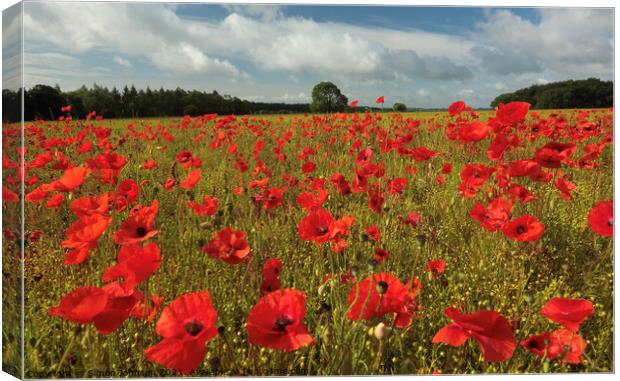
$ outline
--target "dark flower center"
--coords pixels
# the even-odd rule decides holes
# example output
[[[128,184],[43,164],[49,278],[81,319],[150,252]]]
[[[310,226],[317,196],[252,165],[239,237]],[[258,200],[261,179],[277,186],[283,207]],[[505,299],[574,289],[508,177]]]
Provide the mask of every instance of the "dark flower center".
[[[317,232],[321,235],[322,235],[327,233],[329,229],[327,227],[323,226],[319,226],[317,229]]]
[[[388,288],[388,284],[384,281],[379,281],[377,284],[376,288],[378,293],[380,294],[384,294],[387,292]]]
[[[136,229],[136,235],[141,238],[145,236],[147,232],[145,228],[141,226]]]
[[[184,328],[186,332],[192,336],[196,336],[197,335],[203,330],[204,326],[199,322],[195,320],[193,320],[186,324]]]
[[[521,235],[522,234],[526,232],[526,228],[523,226],[518,226],[516,230],[517,234]]]
[[[293,320],[287,316],[278,316],[275,321],[274,330],[278,332],[282,332],[282,333],[286,332],[286,326],[293,324]]]
[[[528,348],[540,350],[544,349],[544,347],[542,347],[540,342],[536,340],[532,340],[528,342],[527,345]]]
[[[612,227],[614,224],[613,218],[610,218],[607,223],[608,225],[608,226]]]

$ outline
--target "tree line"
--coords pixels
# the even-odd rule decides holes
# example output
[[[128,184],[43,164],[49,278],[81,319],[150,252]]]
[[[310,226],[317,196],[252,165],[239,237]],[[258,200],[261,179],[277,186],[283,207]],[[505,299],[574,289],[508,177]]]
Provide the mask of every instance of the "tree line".
[[[246,114],[295,113],[310,112],[309,104],[268,103],[243,100],[233,96],[220,94],[216,91],[208,92],[194,90],[190,91],[179,88],[173,90],[161,88],[155,91],[149,88],[137,90],[134,86],[124,86],[121,91],[115,87],[111,89],[95,84],[89,88],[85,86],[73,91],[62,91],[57,84],[55,87],[38,84],[24,92],[24,120],[49,119],[58,119],[61,107],[69,105],[73,108],[71,113],[74,118],[85,118],[89,112],[94,111],[105,118],[159,117],[188,115],[194,116],[212,113],[241,115]],[[19,121],[22,89],[15,91],[4,89],[2,93],[3,121]]]
[[[502,94],[496,97],[490,104],[493,109],[501,103],[507,103],[515,101],[527,102],[531,104],[533,109],[551,109],[574,108],[605,108],[613,106],[613,81],[602,81],[596,78],[589,78],[585,80],[569,80],[544,84],[538,84],[509,93]]]

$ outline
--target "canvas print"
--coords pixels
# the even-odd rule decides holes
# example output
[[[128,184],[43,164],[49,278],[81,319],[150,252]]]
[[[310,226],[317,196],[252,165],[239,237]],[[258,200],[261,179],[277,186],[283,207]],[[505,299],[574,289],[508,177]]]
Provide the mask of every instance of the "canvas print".
[[[2,370],[18,378],[75,378],[486,374],[609,373],[614,371],[613,62],[613,8],[356,5],[24,1],[2,10]]]

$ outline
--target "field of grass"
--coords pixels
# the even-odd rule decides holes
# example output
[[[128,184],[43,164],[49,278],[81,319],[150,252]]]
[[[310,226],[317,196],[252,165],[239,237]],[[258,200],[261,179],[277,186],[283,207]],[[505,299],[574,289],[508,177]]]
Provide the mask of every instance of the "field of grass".
[[[26,167],[47,150],[53,154],[48,162],[27,169],[26,194],[46,193],[39,199],[25,202],[25,377],[77,377],[172,376],[180,373],[148,359],[144,351],[162,340],[155,326],[165,307],[184,294],[207,290],[217,315],[215,336],[206,342],[205,356],[188,374],[193,376],[272,375],[342,375],[585,372],[613,371],[613,237],[599,235],[589,226],[588,216],[594,206],[613,197],[613,113],[609,110],[530,111],[524,118],[485,112],[480,115],[437,113],[402,113],[226,117],[34,122],[26,125]],[[147,300],[156,295],[164,298],[152,319],[130,315],[110,334],[100,334],[92,322],[77,323],[50,313],[71,291],[88,286],[99,288],[112,281],[102,279],[105,271],[116,264],[120,247],[114,238],[135,205],[151,206],[156,199],[158,204],[154,227],[159,232],[139,245],[155,243],[162,253],[159,268],[134,287]],[[300,317],[313,341],[287,352],[250,342],[246,325],[250,312],[262,297],[263,265],[270,258],[280,258],[282,266],[278,279],[282,289],[296,289],[306,294],[305,315]],[[80,264],[65,264],[67,231],[79,218],[69,209],[72,201],[118,191],[118,185],[129,178],[139,185],[139,195],[124,211],[109,207],[110,223]],[[470,339],[457,346],[432,341],[436,334],[452,321],[444,312],[450,306],[468,314],[494,310],[506,320],[517,345],[505,360],[488,362],[476,340]],[[588,343],[575,361],[564,361],[569,354],[537,356],[520,343],[531,336],[560,329],[561,325],[541,315],[541,308],[554,296],[589,301],[595,309],[575,331]],[[418,278],[420,286],[405,306],[413,321],[398,328],[393,311],[351,319],[349,314],[356,285],[369,276],[386,272],[405,282]],[[19,364],[18,303],[18,227],[9,220],[18,216],[19,202],[10,202],[3,191],[4,365]],[[510,221],[528,213],[545,225],[542,237],[518,242],[499,230],[490,233],[469,214],[477,201],[486,207],[499,196],[510,200],[509,184],[519,184],[535,197],[525,203],[516,199],[507,215]],[[337,219],[352,217],[350,227],[324,244],[301,239],[299,225],[313,208],[301,208],[298,196],[303,192],[328,195],[320,207]],[[575,151],[562,155],[560,168],[541,167],[548,181],[507,174],[512,161],[536,158],[536,151],[550,142],[575,143]],[[212,258],[204,249],[226,226],[244,232],[251,252],[239,265]],[[3,185],[18,194],[17,171],[10,163],[19,163],[17,125],[3,125]],[[114,152],[128,160],[118,171],[118,181],[102,182],[102,170],[88,161],[105,152]],[[90,168],[81,185],[40,190],[43,184],[55,184],[69,167]],[[473,128],[471,121],[478,117],[488,128],[480,141],[447,138],[446,130]],[[482,184],[461,174],[466,165],[482,164],[495,170]],[[214,214],[196,215],[187,202],[202,203],[205,195],[219,199]],[[486,151],[500,133],[511,141],[502,157],[492,161]],[[331,176],[340,172],[353,192],[340,192]],[[200,180],[193,186],[179,187],[191,171],[200,170]],[[553,184],[560,178],[572,184],[568,197]],[[460,185],[467,179],[478,186],[467,198]],[[429,261],[442,259],[446,270],[429,271]],[[582,162],[589,145],[599,147],[600,154]],[[422,158],[410,152],[422,146],[436,153]],[[406,178],[406,188],[394,190],[389,179]],[[176,155],[190,150],[192,159],[184,167]],[[366,230],[374,224],[381,233],[377,243]],[[420,222],[402,223],[410,211],[418,214]],[[374,258],[377,247],[389,252],[388,259]],[[387,298],[371,284],[381,303]],[[258,140],[265,142],[261,151],[255,148]],[[247,163],[248,171],[242,171],[241,158]],[[149,313],[152,305],[137,305]]]

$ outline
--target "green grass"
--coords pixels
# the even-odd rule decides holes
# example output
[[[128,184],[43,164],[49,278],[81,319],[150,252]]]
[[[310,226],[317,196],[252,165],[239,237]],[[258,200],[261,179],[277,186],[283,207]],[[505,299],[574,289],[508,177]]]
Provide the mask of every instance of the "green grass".
[[[284,207],[268,214],[254,206],[249,194],[234,195],[231,189],[248,184],[255,160],[250,158],[256,137],[245,128],[234,140],[250,164],[250,171],[239,175],[222,148],[210,151],[211,129],[200,145],[192,142],[199,129],[170,129],[175,143],[166,143],[160,136],[151,141],[127,140],[116,152],[130,159],[119,178],[144,181],[138,203],[147,204],[158,198],[160,209],[155,223],[160,232],[154,239],[162,251],[162,267],[140,289],[165,296],[164,305],[186,292],[208,289],[226,334],[209,341],[204,363],[193,375],[357,374],[500,373],[538,373],[546,370],[542,360],[519,346],[510,360],[494,364],[483,361],[479,347],[471,340],[459,348],[430,343],[435,333],[449,321],[443,314],[446,307],[457,306],[468,312],[492,308],[510,320],[520,320],[513,331],[517,340],[560,327],[538,314],[541,307],[551,296],[582,297],[595,304],[595,313],[582,325],[581,334],[588,342],[584,364],[570,365],[550,361],[548,372],[610,372],[613,368],[613,240],[595,236],[588,227],[586,215],[596,202],[613,198],[613,164],[611,147],[606,147],[597,170],[563,169],[577,186],[573,201],[564,201],[552,185],[517,179],[539,198],[528,204],[515,204],[513,216],[531,213],[547,226],[542,239],[534,244],[509,241],[500,233],[487,233],[468,214],[476,200],[486,203],[482,190],[475,199],[463,199],[457,192],[461,167],[468,162],[489,164],[485,154],[489,139],[476,144],[477,152],[468,152],[446,138],[442,128],[428,134],[425,121],[412,144],[440,151],[442,155],[423,164],[391,153],[382,153],[374,135],[359,138],[374,150],[373,162],[385,162],[385,179],[406,176],[410,182],[403,196],[386,195],[385,211],[379,214],[368,209],[366,193],[341,196],[328,184],[330,195],[324,207],[335,216],[350,215],[356,218],[345,250],[341,255],[300,240],[295,229],[305,214],[294,202],[300,190],[291,187],[283,197]],[[60,244],[74,218],[66,203],[55,213],[41,204],[26,203],[26,233],[40,228],[44,238],[27,246],[25,268],[25,377],[123,377],[129,375],[171,376],[176,374],[144,359],[143,350],[159,341],[153,325],[130,317],[117,331],[107,336],[99,335],[92,325],[82,327],[49,315],[47,309],[58,304],[63,295],[82,285],[102,286],[102,271],[115,263],[117,248],[111,236],[128,213],[113,214],[113,221],[84,265],[63,266],[65,251]],[[380,321],[352,322],[346,319],[349,286],[333,282],[320,286],[327,273],[341,273],[355,266],[359,268],[358,279],[379,271],[388,271],[401,278],[416,276],[422,280],[418,316],[408,329],[395,329],[390,337],[381,342],[367,332]],[[307,295],[306,324],[316,343],[288,354],[248,344],[244,323],[250,309],[260,297],[261,263],[272,256],[283,260],[282,286],[303,290]],[[348,153],[351,141],[339,142],[348,129],[338,129],[309,138],[300,135],[302,120],[312,126],[312,116],[295,115],[279,120],[277,116],[263,117],[270,123],[261,139],[268,141],[261,157],[273,173],[271,185],[281,185],[281,176],[288,172],[302,179],[301,162],[296,157],[305,146],[322,148],[311,159],[318,165],[314,175],[326,178],[339,170],[351,181],[355,161]],[[248,267],[234,266],[211,259],[199,249],[226,225],[246,232],[254,256]],[[170,192],[162,189],[179,151],[189,149],[203,160],[202,179],[190,193],[177,188]],[[176,126],[180,118],[153,120],[104,120],[95,124],[113,128],[110,142],[115,142],[132,122],[138,131],[147,125]],[[375,245],[363,239],[364,228],[375,223],[381,230],[381,244],[392,256],[374,271],[368,264]],[[205,194],[219,198],[220,216],[195,217],[185,205],[193,197],[200,202]],[[4,283],[15,281],[15,242],[3,242]],[[278,162],[272,152],[275,140],[291,127],[295,136],[283,147],[288,160]],[[441,258],[448,264],[445,273],[434,281],[423,269],[427,259]],[[90,176],[73,198],[97,194],[109,190]],[[532,156],[532,147],[541,147],[547,139],[540,139],[508,154],[505,161]],[[416,210],[422,218],[416,230],[398,223],[397,216]],[[438,186],[434,178],[446,161],[455,167],[443,186]],[[440,116],[434,123],[445,123],[441,113],[403,113],[403,118],[425,119]],[[61,171],[33,170],[43,183],[58,178]],[[78,166],[95,153],[77,154],[70,148],[64,152]],[[15,358],[17,339],[5,343],[5,355]],[[140,170],[140,164],[151,158],[158,162],[157,170]],[[415,176],[405,175],[406,164],[419,168]],[[29,162],[40,149],[30,146],[25,160]],[[209,359],[220,358],[220,369],[210,368]],[[382,128],[389,128],[389,114],[383,114]],[[332,305],[331,313],[321,312],[321,303]],[[186,174],[177,166],[178,181]],[[3,308],[17,308],[4,300]],[[330,135],[337,138],[334,145],[328,143]],[[64,137],[62,130],[48,134]],[[428,237],[422,244],[417,235]],[[482,113],[483,120],[493,113]]]

